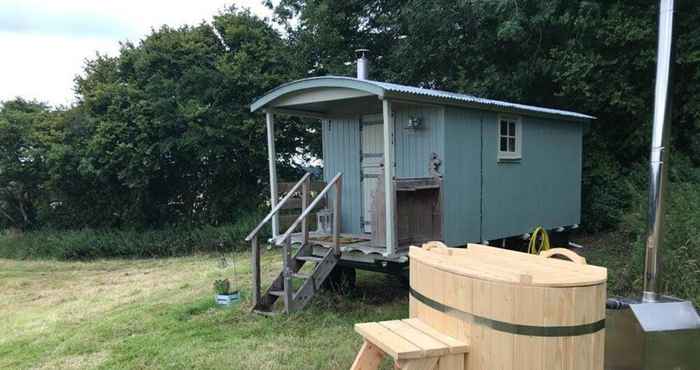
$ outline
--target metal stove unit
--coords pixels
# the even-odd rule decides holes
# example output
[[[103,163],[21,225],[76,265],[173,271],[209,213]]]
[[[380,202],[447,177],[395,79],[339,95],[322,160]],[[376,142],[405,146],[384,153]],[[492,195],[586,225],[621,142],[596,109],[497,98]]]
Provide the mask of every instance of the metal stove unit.
[[[608,308],[606,318],[606,331],[605,370],[700,370],[700,317],[691,302],[661,295],[655,303],[623,298],[611,298],[608,302]]]

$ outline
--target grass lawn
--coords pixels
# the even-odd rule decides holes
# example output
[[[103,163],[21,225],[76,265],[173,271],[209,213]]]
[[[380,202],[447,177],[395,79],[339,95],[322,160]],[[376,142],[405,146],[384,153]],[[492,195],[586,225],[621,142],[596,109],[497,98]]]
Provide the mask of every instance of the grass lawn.
[[[221,310],[213,304],[213,279],[233,276],[233,268],[222,268],[217,255],[147,260],[110,260],[90,262],[22,261],[0,259],[0,369],[61,369],[86,368],[141,369],[145,368],[268,369],[348,369],[360,344],[360,338],[353,330],[353,323],[407,317],[407,291],[394,276],[363,272],[358,275],[358,289],[349,296],[341,297],[328,292],[315,298],[309,308],[293,316],[264,317],[250,313],[250,270],[248,253],[228,255],[236,261],[236,275],[245,298],[239,307]],[[280,269],[281,259],[277,251],[266,251],[262,257],[265,287]]]
[[[408,317],[407,290],[398,278],[388,275],[366,272],[358,272],[358,288],[347,297],[326,292],[316,297],[303,312],[289,316],[266,317],[250,313],[250,270],[248,253],[226,255],[230,267],[221,267],[221,256],[209,255],[176,258],[74,262],[0,260],[0,369],[73,369],[77,368],[134,369],[154,368],[251,369],[348,369],[362,340],[353,330],[353,323],[404,318]],[[585,255],[590,263],[609,267],[609,289],[623,294],[625,288],[625,256],[614,254],[611,245],[627,242],[613,233],[593,236],[577,236],[576,240],[588,248],[579,252]],[[235,261],[236,280],[243,293],[243,302],[234,308],[222,309],[213,304],[212,281],[225,277],[233,279],[234,270],[229,261]],[[281,268],[281,256],[277,250],[264,251],[262,260],[265,288]],[[392,365],[386,360],[383,369],[393,369]]]

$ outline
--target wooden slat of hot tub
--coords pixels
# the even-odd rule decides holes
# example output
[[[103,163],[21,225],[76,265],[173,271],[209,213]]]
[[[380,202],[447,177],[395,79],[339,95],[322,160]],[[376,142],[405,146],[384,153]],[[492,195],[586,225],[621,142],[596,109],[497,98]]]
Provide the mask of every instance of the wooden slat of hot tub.
[[[457,258],[470,259],[473,261],[475,257],[479,264],[489,264],[491,269],[498,271],[513,272],[517,272],[524,276],[540,275],[545,274],[549,276],[554,276],[561,281],[579,281],[583,275],[595,279],[598,274],[592,275],[590,270],[585,270],[579,269],[577,265],[564,261],[549,261],[544,258],[523,253],[508,251],[508,254],[500,254],[489,253],[473,248],[472,253]],[[566,263],[566,265],[557,266],[557,263]],[[521,279],[521,282],[527,283],[527,279]]]
[[[464,249],[470,253],[477,253],[489,256],[498,255],[510,259],[514,257],[516,261],[520,261],[521,258],[524,258],[523,262],[524,262],[545,268],[561,270],[571,271],[598,276],[602,273],[607,274],[606,269],[597,266],[591,265],[572,264],[568,261],[548,258],[543,258],[539,256],[505,249],[491,247],[475,244],[469,244],[467,249]]]
[[[596,285],[607,280],[607,269],[595,266],[575,264],[567,261],[552,259],[496,248],[470,244],[467,249],[457,249],[435,248],[428,250],[412,247],[410,253],[411,258],[416,258],[429,265],[442,270],[482,279],[516,284],[540,286],[565,287]]]
[[[587,265],[571,265],[566,261],[542,258],[541,257],[504,249],[491,247],[475,244],[469,244],[467,248],[433,248],[429,251],[439,254],[455,257],[473,257],[475,253],[480,255],[482,259],[497,259],[499,264],[504,262],[503,258],[506,258],[506,265],[511,265],[512,269],[513,262],[517,265],[525,264],[528,265],[533,264],[545,270],[555,271],[561,273],[562,268],[567,271],[587,274],[592,272],[597,275],[606,269],[595,266]]]
[[[562,260],[545,258],[538,256],[504,249],[489,247],[470,243],[464,255],[468,255],[472,256],[477,255],[483,260],[490,260],[508,267],[513,268],[526,267],[530,271],[534,271],[540,273],[555,273],[561,276],[566,276],[579,278],[583,276],[592,279],[597,283],[604,281],[607,276],[607,270],[601,267],[590,265],[571,264],[571,262]]]
[[[501,266],[491,266],[480,263],[471,258],[464,260],[456,256],[448,256],[436,255],[430,252],[426,252],[419,249],[415,250],[411,249],[410,253],[410,257],[419,259],[428,265],[439,269],[469,276],[477,277],[488,280],[492,280],[512,282],[519,282],[524,275],[515,271],[501,271]]]
[[[581,275],[559,270],[534,269],[526,266],[508,266],[509,261],[504,261],[501,259],[494,260],[483,256],[471,256],[468,258],[461,258],[457,257],[424,255],[426,260],[424,262],[434,267],[466,276],[477,277],[481,279],[528,285],[553,286],[574,286],[585,285],[587,280],[592,284],[599,283],[598,279],[583,279]],[[411,257],[420,258],[419,254],[415,254]]]
[[[544,315],[543,315],[545,304],[544,295],[547,288],[539,287],[519,287],[513,292],[516,302],[514,310],[514,323],[535,326],[544,326]],[[520,364],[520,368],[525,369],[544,369],[544,352],[540,349],[544,347],[545,338],[533,336],[517,336],[515,346],[513,353],[514,363]]]

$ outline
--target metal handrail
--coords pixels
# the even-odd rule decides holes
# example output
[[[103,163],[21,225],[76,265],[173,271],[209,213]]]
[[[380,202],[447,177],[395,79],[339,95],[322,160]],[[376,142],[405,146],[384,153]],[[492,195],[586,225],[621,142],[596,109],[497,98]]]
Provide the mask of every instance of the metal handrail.
[[[325,195],[338,181],[342,177],[342,173],[338,172],[329,182],[324,188],[315,198],[308,207],[305,208],[301,214],[291,225],[283,235],[274,242],[280,247],[290,236],[302,220],[306,218]]]
[[[309,178],[311,174],[308,171],[287,193],[283,199],[269,212],[266,216],[248,235],[245,239],[245,241],[250,242],[253,238],[260,230],[265,224],[271,220],[273,216],[279,212],[284,204],[288,201],[303,183]]]

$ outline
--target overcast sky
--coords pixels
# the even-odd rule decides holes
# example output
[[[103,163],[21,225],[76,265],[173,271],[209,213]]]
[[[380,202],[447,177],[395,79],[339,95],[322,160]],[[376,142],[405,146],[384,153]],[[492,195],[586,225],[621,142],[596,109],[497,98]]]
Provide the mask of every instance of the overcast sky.
[[[271,11],[263,6],[260,0],[0,0],[0,100],[7,100],[19,96],[30,99],[36,99],[55,105],[74,102],[73,78],[82,71],[85,59],[94,57],[96,52],[112,55],[118,54],[119,41],[129,40],[136,41],[144,37],[153,28],[157,28],[164,24],[174,26],[199,23],[203,20],[210,21],[212,16],[225,7],[233,3],[240,7],[250,8],[253,13],[263,17],[271,15]]]

